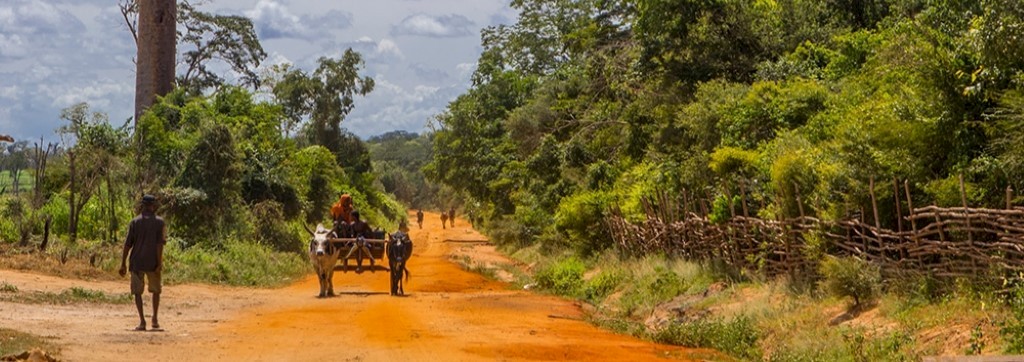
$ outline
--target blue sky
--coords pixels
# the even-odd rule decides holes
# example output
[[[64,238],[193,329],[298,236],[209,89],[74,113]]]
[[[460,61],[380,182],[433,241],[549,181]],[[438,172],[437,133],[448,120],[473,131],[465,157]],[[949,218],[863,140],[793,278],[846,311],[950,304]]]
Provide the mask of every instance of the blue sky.
[[[362,53],[367,62],[364,74],[375,77],[376,87],[373,93],[358,100],[355,108],[342,125],[363,138],[393,130],[422,132],[428,120],[443,110],[449,101],[466,90],[480,50],[479,30],[486,26],[513,23],[516,14],[508,5],[507,0],[214,0],[202,2],[202,10],[222,14],[244,15],[253,19],[267,55],[265,65],[288,62],[307,70],[314,69],[316,59],[322,56],[337,57],[350,47]],[[93,110],[107,113],[112,123],[121,124],[131,116],[134,99],[134,45],[117,8],[117,0],[1,0],[0,5],[0,134],[10,134],[19,139],[57,139],[54,130],[61,125],[60,110],[79,102],[88,102]]]

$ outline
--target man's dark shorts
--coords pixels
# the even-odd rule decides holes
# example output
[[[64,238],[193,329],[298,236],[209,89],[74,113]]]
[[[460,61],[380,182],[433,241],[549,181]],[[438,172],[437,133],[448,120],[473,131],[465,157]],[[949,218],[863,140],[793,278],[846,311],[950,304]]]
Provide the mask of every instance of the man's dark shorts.
[[[149,285],[149,292],[155,294],[160,294],[162,289],[161,276],[161,272],[159,271],[144,272],[138,271],[133,271],[131,274],[131,293],[137,295],[142,294],[146,283],[142,278],[148,279]]]

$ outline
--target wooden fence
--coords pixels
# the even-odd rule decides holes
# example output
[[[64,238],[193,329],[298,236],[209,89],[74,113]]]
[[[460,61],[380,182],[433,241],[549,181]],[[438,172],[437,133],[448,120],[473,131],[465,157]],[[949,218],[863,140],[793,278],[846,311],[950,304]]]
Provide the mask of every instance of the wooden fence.
[[[662,252],[693,260],[721,260],[735,267],[762,272],[770,276],[805,272],[816,268],[818,259],[824,255],[855,256],[879,265],[885,275],[929,275],[940,279],[957,278],[996,280],[1001,277],[1024,272],[1024,208],[1008,205],[1007,209],[932,206],[913,208],[910,198],[906,199],[907,211],[901,211],[900,202],[896,203],[897,231],[879,226],[877,205],[873,205],[874,226],[857,217],[839,221],[827,221],[806,215],[778,220],[768,220],[747,216],[745,201],[743,216],[733,210],[729,219],[715,224],[709,220],[706,202],[690,200],[683,194],[683,208],[664,194],[643,203],[647,214],[646,221],[635,223],[627,221],[619,209],[612,209],[606,222],[613,239],[621,249],[634,253]],[[1012,192],[1007,190],[1007,200],[1011,199]]]

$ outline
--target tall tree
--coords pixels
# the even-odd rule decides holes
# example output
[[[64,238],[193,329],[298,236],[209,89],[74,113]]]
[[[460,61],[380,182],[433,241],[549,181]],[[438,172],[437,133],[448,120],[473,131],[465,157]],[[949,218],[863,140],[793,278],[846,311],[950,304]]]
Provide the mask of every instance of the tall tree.
[[[348,144],[340,124],[355,106],[354,99],[356,95],[366,95],[374,89],[374,80],[368,76],[360,76],[359,72],[363,66],[363,60],[358,52],[348,49],[340,59],[322,57],[318,60],[319,66],[311,76],[300,69],[294,69],[287,65],[275,67],[271,87],[278,102],[282,105],[289,120],[285,127],[286,131],[308,116],[310,120],[307,134],[311,143],[323,146],[335,154],[340,164],[347,166],[345,159],[348,155],[343,152]],[[368,159],[361,159],[361,163],[368,165]]]
[[[137,0],[138,18],[136,70],[136,93],[134,118],[136,123],[143,112],[155,102],[156,97],[167,94],[174,86],[175,75],[177,8],[176,0]]]

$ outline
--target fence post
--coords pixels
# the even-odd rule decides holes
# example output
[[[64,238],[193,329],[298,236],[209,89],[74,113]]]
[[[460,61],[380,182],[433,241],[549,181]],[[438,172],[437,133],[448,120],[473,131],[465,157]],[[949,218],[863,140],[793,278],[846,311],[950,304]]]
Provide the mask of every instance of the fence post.
[[[880,251],[884,250],[883,245],[881,234],[881,230],[879,214],[876,197],[874,190],[874,178],[875,177],[871,176],[869,182],[869,193],[871,198],[872,204],[875,227],[876,227],[874,231],[878,245]],[[880,256],[884,257],[884,253],[882,252]]]
[[[798,185],[794,180],[793,182],[795,194],[795,198],[801,218],[803,218],[805,215],[804,209],[802,204],[802,200],[800,190]]]
[[[911,223],[913,235],[914,240],[916,245],[920,245],[919,239],[917,234],[916,221],[914,213],[914,208],[912,204],[912,199],[909,187],[909,183],[908,180],[905,180],[904,187],[908,204],[909,216]]]
[[[971,220],[967,204],[965,187],[963,179],[963,175],[962,172],[959,176],[959,183],[964,214],[967,227],[967,231],[969,246],[973,246],[973,234],[971,230],[972,229]]]
[[[683,220],[685,220],[690,209],[689,208],[689,198],[687,189],[683,188],[682,190],[683,196]]]
[[[713,201],[709,192],[705,189],[704,191],[705,195],[705,199],[702,200],[701,205],[702,211],[705,217],[709,216],[709,211],[707,206],[707,202],[708,203],[714,202]]]
[[[1008,210],[1012,209],[1012,204],[1013,190],[1012,188],[1009,184],[1006,189],[1006,209]]]
[[[897,178],[893,176],[894,195],[897,226],[897,233],[903,233],[902,216],[901,205],[899,197],[899,190]]]
[[[728,185],[726,183],[725,188],[725,195],[727,199],[729,205],[730,211],[730,216],[731,218],[735,218],[736,214],[735,208],[735,204],[733,202],[733,198],[729,189]]]
[[[743,212],[743,216],[745,217],[749,217],[747,202],[746,197],[747,194],[745,186],[745,182],[740,181],[740,184],[741,196]]]

